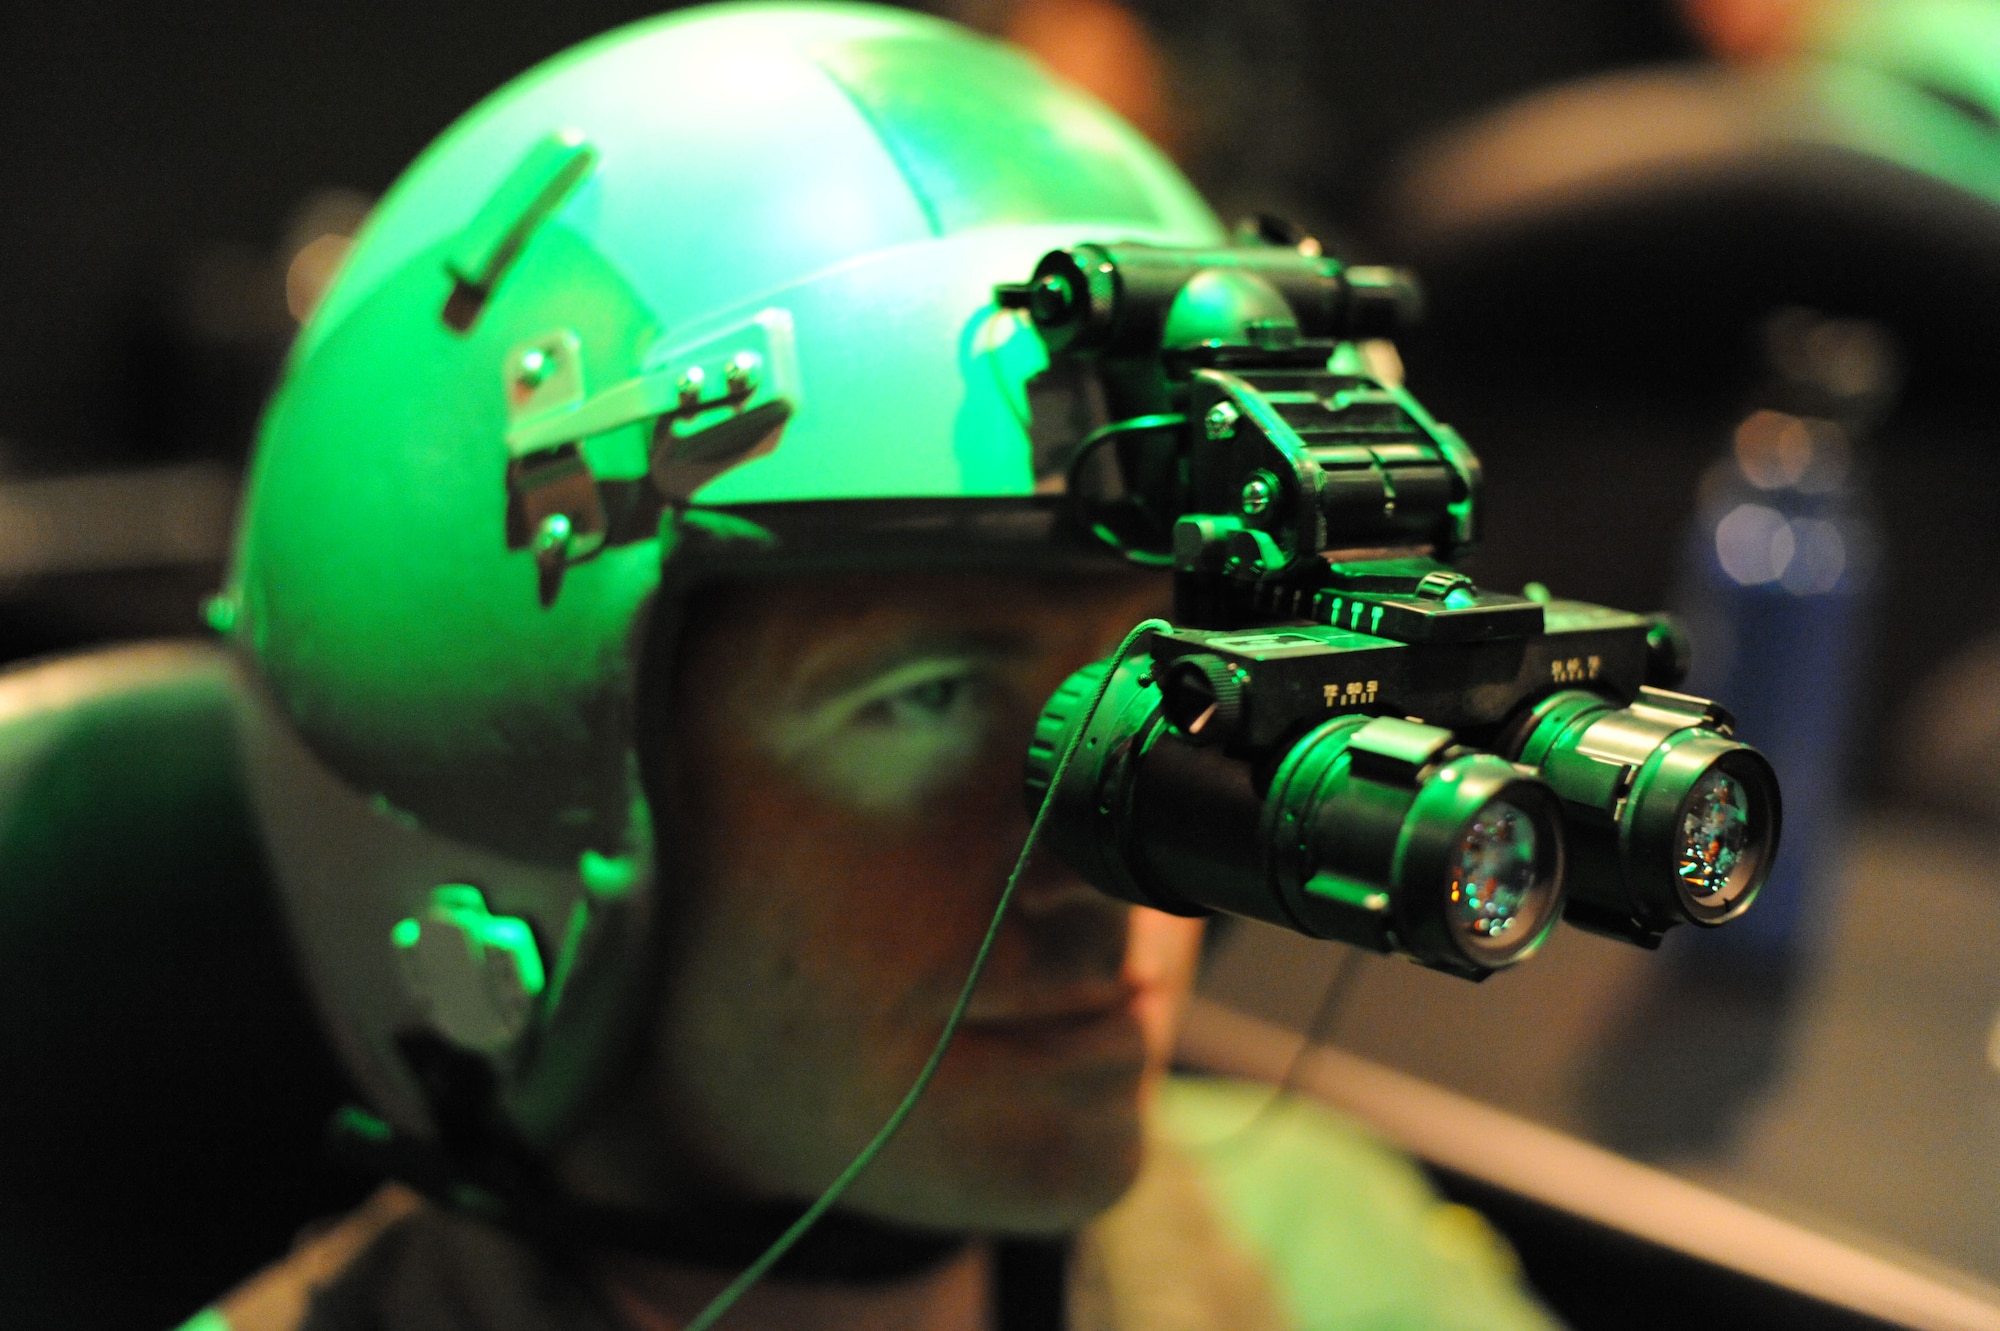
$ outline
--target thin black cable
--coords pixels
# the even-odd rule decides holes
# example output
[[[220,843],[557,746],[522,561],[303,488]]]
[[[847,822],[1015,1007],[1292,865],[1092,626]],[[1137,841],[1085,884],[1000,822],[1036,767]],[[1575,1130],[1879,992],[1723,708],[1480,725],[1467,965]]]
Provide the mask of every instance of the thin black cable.
[[[1269,1123],[1278,1106],[1296,1092],[1298,1079],[1309,1053],[1333,1040],[1337,1032],[1339,1019],[1360,975],[1362,955],[1360,949],[1342,945],[1334,961],[1313,1016],[1302,1033],[1281,1077],[1263,1102],[1245,1123],[1208,1145],[1208,1149],[1234,1149],[1260,1133]]]

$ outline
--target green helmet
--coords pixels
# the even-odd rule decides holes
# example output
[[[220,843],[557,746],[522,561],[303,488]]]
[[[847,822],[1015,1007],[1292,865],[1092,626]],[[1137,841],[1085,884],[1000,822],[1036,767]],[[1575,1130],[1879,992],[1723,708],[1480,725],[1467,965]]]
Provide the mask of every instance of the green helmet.
[[[994,307],[994,284],[1022,279],[1046,250],[1091,239],[1210,245],[1221,229],[1181,175],[1114,116],[1008,49],[931,18],[867,6],[743,5],[697,10],[623,29],[553,59],[492,96],[444,134],[387,194],[295,348],[262,427],[231,581],[213,616],[241,650],[254,699],[245,743],[268,841],[307,978],[346,1062],[378,1109],[401,1132],[431,1139],[442,1125],[411,1051],[438,1042],[485,1067],[502,1120],[529,1143],[547,1143],[587,1100],[636,1010],[654,945],[655,827],[639,778],[636,694],[689,586],[724,569],[838,567],[1048,550],[1063,458],[1035,454],[1024,386],[1047,359],[1024,315]]]

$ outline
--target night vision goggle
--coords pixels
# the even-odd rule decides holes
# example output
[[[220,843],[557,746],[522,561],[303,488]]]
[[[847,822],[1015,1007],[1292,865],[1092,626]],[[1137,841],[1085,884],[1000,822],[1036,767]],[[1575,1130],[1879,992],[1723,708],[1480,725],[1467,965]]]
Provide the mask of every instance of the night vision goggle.
[[[999,303],[1025,312],[1048,346],[1052,370],[1093,376],[1110,420],[1075,445],[1068,490],[1077,522],[1134,559],[1173,567],[1174,624],[1141,639],[1132,655],[1081,670],[1048,700],[1028,757],[1027,799],[1039,807],[1064,751],[1074,750],[1050,803],[1045,838],[1078,873],[1112,896],[1177,913],[1227,912],[1389,953],[1476,980],[1531,955],[1558,919],[1649,947],[1675,924],[1719,925],[1745,912],[1770,872],[1780,834],[1780,792],[1768,761],[1734,738],[1724,709],[1670,690],[1686,673],[1687,641],[1669,620],[1589,604],[1482,590],[1452,566],[1478,537],[1480,463],[1466,444],[1374,365],[1369,340],[1390,338],[1414,312],[1416,284],[1399,269],[1347,266],[1305,242],[1201,250],[1089,244],[1047,254],[1028,282],[998,288]]]

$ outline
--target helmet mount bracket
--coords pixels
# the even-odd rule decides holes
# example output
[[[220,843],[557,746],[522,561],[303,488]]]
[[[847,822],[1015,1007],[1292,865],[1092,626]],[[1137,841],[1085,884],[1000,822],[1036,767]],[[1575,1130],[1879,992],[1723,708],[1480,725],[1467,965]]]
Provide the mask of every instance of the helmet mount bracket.
[[[571,329],[552,330],[517,347],[506,357],[504,377],[508,408],[507,547],[533,552],[540,598],[545,608],[556,600],[565,568],[595,556],[606,547],[653,537],[662,512],[687,505],[695,491],[718,475],[772,451],[801,402],[791,317],[784,309],[768,308],[717,332],[651,357],[642,373],[593,395],[587,392],[581,341]],[[583,441],[651,421],[646,473],[638,477],[599,476]]]

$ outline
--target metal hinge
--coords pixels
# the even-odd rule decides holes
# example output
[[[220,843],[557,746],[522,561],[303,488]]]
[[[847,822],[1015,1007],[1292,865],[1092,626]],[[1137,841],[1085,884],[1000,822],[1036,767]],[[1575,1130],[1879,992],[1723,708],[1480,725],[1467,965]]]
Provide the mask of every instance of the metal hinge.
[[[545,604],[554,600],[564,568],[594,556],[607,546],[653,536],[662,510],[686,503],[696,490],[724,472],[771,451],[801,400],[791,316],[772,307],[726,328],[650,356],[642,373],[592,394],[587,388],[580,340],[568,329],[553,330],[512,350],[506,362],[509,548],[533,551]],[[643,476],[597,476],[582,444],[588,439],[647,421],[652,427]]]

